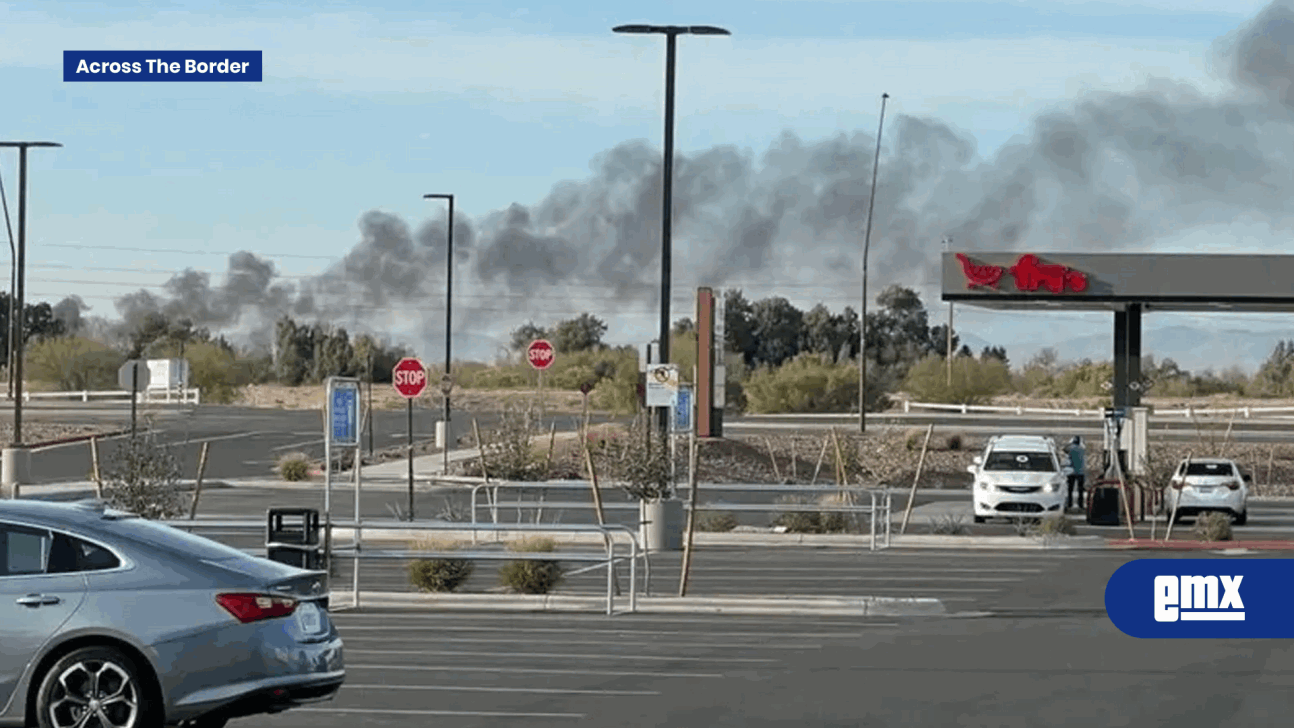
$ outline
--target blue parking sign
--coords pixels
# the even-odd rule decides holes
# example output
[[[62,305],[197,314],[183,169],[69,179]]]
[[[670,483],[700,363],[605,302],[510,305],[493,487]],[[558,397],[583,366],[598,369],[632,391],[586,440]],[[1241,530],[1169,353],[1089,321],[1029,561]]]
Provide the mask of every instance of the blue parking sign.
[[[690,432],[692,428],[692,413],[691,388],[686,385],[680,385],[675,399],[674,416],[674,431],[679,432]]]
[[[337,382],[329,393],[329,433],[332,444],[344,446],[357,446],[359,442],[359,388],[356,382]]]

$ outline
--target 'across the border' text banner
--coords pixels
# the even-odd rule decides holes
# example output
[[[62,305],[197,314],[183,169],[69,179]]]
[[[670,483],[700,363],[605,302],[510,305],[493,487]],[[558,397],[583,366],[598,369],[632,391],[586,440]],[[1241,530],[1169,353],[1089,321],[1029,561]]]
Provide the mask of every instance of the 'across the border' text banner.
[[[64,51],[64,82],[262,82],[262,51]]]

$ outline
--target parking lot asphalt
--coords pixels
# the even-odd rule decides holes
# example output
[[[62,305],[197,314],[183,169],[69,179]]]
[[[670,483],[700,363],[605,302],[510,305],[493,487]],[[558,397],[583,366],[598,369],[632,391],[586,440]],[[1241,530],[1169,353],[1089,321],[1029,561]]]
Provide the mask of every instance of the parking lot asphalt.
[[[274,716],[237,721],[232,725],[295,726],[649,726],[866,726],[1203,725],[1232,727],[1279,724],[1294,706],[1294,648],[1285,642],[1252,640],[1137,640],[1117,632],[1102,610],[1104,580],[1133,555],[1091,552],[1059,559],[1035,553],[1010,556],[941,552],[922,559],[944,568],[983,567],[986,572],[1012,573],[1020,579],[991,600],[992,610],[935,618],[848,618],[809,616],[510,614],[361,609],[333,615],[346,643],[347,683],[335,701]],[[905,555],[884,554],[898,560],[888,578],[925,573]]]
[[[151,408],[160,441],[178,446],[174,451],[186,478],[195,478],[202,443],[210,443],[205,475],[213,479],[269,476],[280,456],[299,451],[312,458],[323,458],[323,422],[321,410],[283,410],[206,405],[196,408]],[[85,479],[92,468],[92,456],[87,442],[32,451],[31,455],[31,483],[52,483]],[[28,420],[103,425],[127,430],[130,425],[129,406],[101,407],[88,408],[46,408],[27,414]],[[360,441],[366,455],[369,451],[370,435],[374,450],[407,444],[409,428],[406,410],[374,410],[371,428],[366,428]],[[416,443],[434,442],[436,425],[443,415],[439,409],[414,406],[413,432]],[[471,427],[471,417],[485,430],[498,425],[499,413],[459,413],[463,420],[458,426]],[[105,467],[124,438],[104,438],[100,444],[101,467]],[[560,431],[575,430],[578,420],[573,415],[553,415],[549,419]],[[596,423],[606,418],[591,418]]]

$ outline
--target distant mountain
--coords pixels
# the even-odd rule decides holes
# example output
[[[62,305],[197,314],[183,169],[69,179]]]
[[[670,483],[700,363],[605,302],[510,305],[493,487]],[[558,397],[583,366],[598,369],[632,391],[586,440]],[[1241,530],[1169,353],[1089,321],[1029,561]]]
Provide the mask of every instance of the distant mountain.
[[[1251,374],[1267,359],[1281,336],[1275,333],[1234,330],[1213,331],[1187,326],[1169,326],[1142,329],[1142,355],[1154,355],[1156,362],[1172,358],[1182,369],[1199,373],[1209,368],[1219,372],[1233,366],[1238,366]],[[1022,364],[1044,347],[1054,348],[1062,361],[1077,361],[1086,358],[1098,361],[1113,359],[1113,330],[1103,335],[1088,335],[1041,345],[1017,352],[1008,346],[1008,352],[1013,364]]]

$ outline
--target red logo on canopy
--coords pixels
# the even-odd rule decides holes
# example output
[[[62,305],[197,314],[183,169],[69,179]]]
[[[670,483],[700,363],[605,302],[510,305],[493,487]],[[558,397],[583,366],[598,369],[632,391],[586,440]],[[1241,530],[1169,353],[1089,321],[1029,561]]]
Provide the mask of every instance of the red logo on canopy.
[[[957,257],[961,264],[969,287],[983,287],[996,288],[1004,272],[1009,271],[1015,279],[1016,288],[1021,291],[1033,292],[1045,287],[1050,292],[1060,294],[1068,290],[1081,293],[1087,289],[1088,281],[1087,275],[1058,264],[1043,264],[1037,255],[1027,254],[1018,259],[1016,263],[1008,269],[999,266],[974,264],[966,255],[958,253]]]

